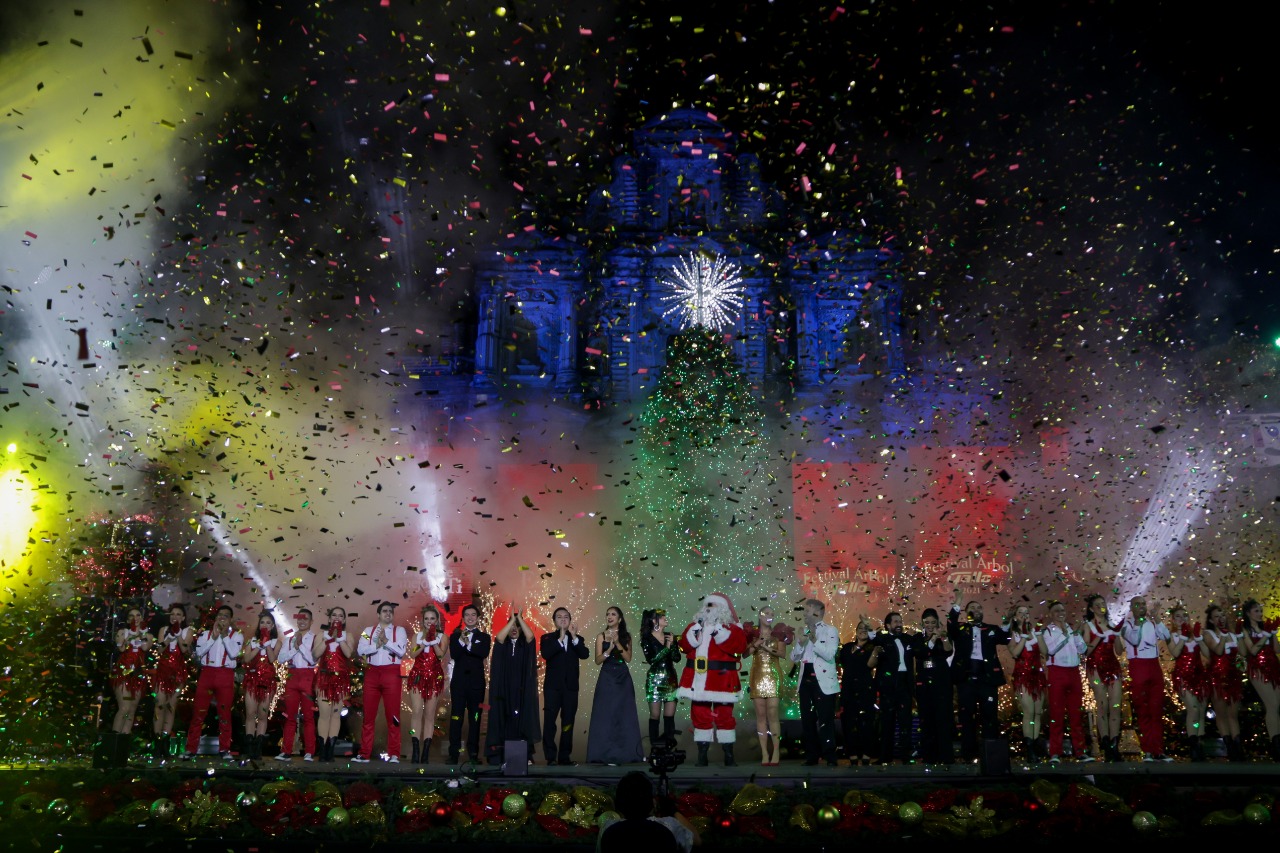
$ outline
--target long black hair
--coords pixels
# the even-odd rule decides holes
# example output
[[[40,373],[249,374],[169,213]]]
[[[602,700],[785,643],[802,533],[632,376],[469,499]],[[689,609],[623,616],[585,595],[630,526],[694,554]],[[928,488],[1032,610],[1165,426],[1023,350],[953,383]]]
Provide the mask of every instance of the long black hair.
[[[274,615],[271,611],[263,610],[259,614],[254,627],[253,636],[257,637],[261,630],[261,622],[264,617],[269,618],[271,622],[270,639],[278,639],[278,626]]]
[[[1255,625],[1248,615],[1249,611],[1254,607],[1259,605],[1258,601],[1251,598],[1244,602],[1241,608],[1240,613],[1244,628],[1244,632],[1252,634],[1256,627],[1260,629],[1261,625]]]
[[[661,615],[665,615],[665,611],[661,609],[645,609],[642,614],[641,637],[651,636],[656,629],[656,624],[657,620]]]
[[[1093,605],[1095,601],[1103,601],[1105,604],[1105,597],[1099,594],[1094,594],[1085,599],[1085,617],[1088,622],[1094,622],[1096,616]],[[1109,621],[1105,627],[1110,627]]]
[[[631,648],[631,637],[626,624],[625,616],[620,607],[612,606],[606,609],[606,614],[609,609],[617,611],[619,617],[618,628],[617,627],[618,635],[617,647],[622,648]]]

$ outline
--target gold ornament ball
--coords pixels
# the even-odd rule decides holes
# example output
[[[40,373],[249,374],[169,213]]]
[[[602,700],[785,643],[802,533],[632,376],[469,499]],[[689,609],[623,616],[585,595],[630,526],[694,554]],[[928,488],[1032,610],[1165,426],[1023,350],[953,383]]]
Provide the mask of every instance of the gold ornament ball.
[[[53,817],[62,818],[67,818],[71,811],[71,805],[65,798],[56,798],[49,803],[46,808],[46,812]]]
[[[923,817],[923,809],[917,802],[909,801],[904,803],[900,806],[898,814],[901,822],[907,825],[914,825],[920,822]]]
[[[1132,821],[1133,828],[1141,833],[1149,833],[1155,831],[1159,823],[1157,817],[1152,813],[1148,811],[1140,811],[1133,814]]]
[[[326,816],[326,823],[329,827],[338,828],[348,826],[350,819],[350,814],[346,808],[339,806],[331,809]]]
[[[246,791],[239,794],[237,798],[237,803],[241,808],[246,809],[253,807],[258,803],[259,799],[258,794],[252,791]]]
[[[1265,825],[1270,822],[1271,818],[1269,810],[1263,805],[1259,803],[1251,803],[1243,808],[1243,815],[1247,823],[1257,826]]]
[[[502,812],[506,817],[515,819],[521,817],[525,814],[527,807],[526,799],[523,795],[513,793],[504,798],[502,805]]]
[[[817,809],[816,813],[817,821],[820,826],[827,827],[833,826],[839,822],[842,817],[838,808],[832,805],[825,805]]]
[[[177,806],[173,801],[167,798],[159,798],[152,803],[150,809],[150,814],[152,819],[159,823],[169,823],[175,819],[177,812]]]

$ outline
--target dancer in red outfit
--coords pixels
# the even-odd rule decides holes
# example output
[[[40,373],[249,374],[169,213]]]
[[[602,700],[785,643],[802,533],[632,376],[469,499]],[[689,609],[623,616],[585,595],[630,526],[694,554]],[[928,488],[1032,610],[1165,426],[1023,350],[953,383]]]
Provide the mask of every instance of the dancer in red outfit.
[[[736,765],[733,749],[736,738],[736,725],[733,714],[734,705],[741,697],[740,660],[747,647],[747,636],[729,599],[721,593],[706,596],[700,615],[681,634],[680,643],[686,659],[678,693],[680,697],[692,700],[691,717],[694,728],[694,740],[698,748],[697,766],[707,766],[709,747],[713,740],[722,746],[726,766]]]
[[[1010,642],[1008,649],[1015,663],[1010,682],[1014,696],[1021,711],[1021,729],[1026,755],[1032,758],[1041,759],[1048,756],[1042,753],[1044,745],[1041,741],[1041,724],[1048,692],[1048,682],[1042,660],[1038,635],[1034,631],[1029,606],[1019,605],[1006,621],[1010,627]]]
[[[1145,598],[1138,596],[1130,601],[1130,611],[1119,628],[1128,660],[1130,701],[1138,731],[1144,762],[1169,762],[1173,759],[1164,754],[1162,725],[1164,690],[1164,677],[1159,655],[1159,642],[1164,641],[1167,647],[1171,639],[1171,632],[1164,624],[1148,619]]]
[[[155,709],[153,726],[156,742],[154,757],[162,761],[168,755],[178,696],[188,680],[188,660],[193,640],[193,630],[185,625],[186,611],[182,604],[172,604],[169,609],[169,623],[161,629],[157,645],[159,650],[155,682]]]
[[[334,761],[334,751],[342,720],[342,711],[352,691],[353,658],[355,642],[345,629],[346,613],[342,607],[334,607],[328,611],[329,626],[321,638],[323,650],[317,666],[316,691],[319,709],[317,725],[317,736],[320,740],[321,761]]]
[[[1066,607],[1060,602],[1053,602],[1050,606],[1047,624],[1038,638],[1048,683],[1048,716],[1050,765],[1057,765],[1061,760],[1065,728],[1069,723],[1074,753],[1078,761],[1086,763],[1096,761],[1084,748],[1087,736],[1083,713],[1083,693],[1079,668],[1086,645],[1082,633],[1068,626],[1066,620]]]
[[[1226,746],[1229,761],[1244,761],[1244,754],[1240,738],[1239,707],[1243,692],[1241,674],[1237,666],[1238,637],[1227,630],[1227,619],[1225,611],[1216,605],[1210,605],[1206,612],[1206,626],[1202,632],[1203,642],[1201,648],[1212,688],[1211,700],[1215,715],[1215,725]]]
[[[1171,611],[1171,638],[1168,644],[1169,651],[1174,660],[1172,684],[1175,693],[1183,704],[1185,711],[1185,734],[1188,740],[1188,751],[1192,762],[1201,762],[1205,760],[1202,741],[1204,733],[1206,703],[1211,689],[1200,651],[1203,641],[1199,624],[1191,624],[1189,615],[1185,607],[1177,606]]]
[[[1119,744],[1122,691],[1121,666],[1117,655],[1121,635],[1110,626],[1105,600],[1098,594],[1086,599],[1086,621],[1083,633],[1087,648],[1086,667],[1096,706],[1096,719],[1099,741],[1105,760],[1109,762],[1120,762]]]
[[[297,728],[298,715],[301,711],[304,761],[311,762],[317,750],[315,710],[316,664],[326,647],[320,634],[311,630],[313,613],[303,607],[294,618],[298,628],[282,644],[276,660],[289,666],[284,696],[284,710],[285,720],[280,754],[276,755],[277,760],[287,761],[291,759]]]
[[[137,608],[130,608],[126,615],[126,626],[116,631],[114,640],[118,654],[109,677],[117,705],[110,732],[103,735],[103,747],[109,756],[108,764],[122,766],[126,763],[132,740],[132,730],[139,702],[149,690],[150,684],[147,674],[145,656],[154,643],[154,637],[145,629],[143,612]]]
[[[1240,647],[1246,656],[1248,677],[1263,704],[1271,761],[1280,761],[1280,657],[1276,654],[1280,651],[1275,632],[1264,627],[1262,606],[1256,601],[1251,599],[1242,606],[1243,629],[1240,639]]]
[[[259,617],[256,632],[246,645],[243,655],[245,665],[244,690],[247,756],[251,760],[260,760],[272,703],[278,686],[276,661],[280,646],[277,627],[274,617],[268,612],[263,611]]]
[[[364,764],[371,761],[377,711],[381,702],[387,726],[387,741],[385,760],[391,763],[399,763],[401,743],[399,725],[402,694],[400,663],[407,653],[408,637],[405,628],[393,625],[395,603],[383,601],[378,607],[379,622],[361,632],[357,644],[357,653],[365,660],[365,672],[363,696],[363,720],[360,753],[352,760]]]
[[[235,691],[234,672],[244,644],[244,636],[231,626],[233,612],[230,606],[222,605],[217,608],[214,625],[196,637],[196,656],[201,666],[196,687],[194,708],[188,732],[186,756],[193,759],[198,751],[202,729],[211,703],[215,706],[219,721],[219,752],[222,758],[231,758],[232,728],[232,705]]]
[[[417,632],[408,652],[414,662],[408,678],[407,686],[410,711],[409,725],[412,745],[411,759],[413,763],[429,764],[429,752],[433,738],[439,700],[444,688],[445,658],[447,654],[446,637],[442,631],[442,622],[439,611],[434,605],[428,604],[421,611],[421,630]]]

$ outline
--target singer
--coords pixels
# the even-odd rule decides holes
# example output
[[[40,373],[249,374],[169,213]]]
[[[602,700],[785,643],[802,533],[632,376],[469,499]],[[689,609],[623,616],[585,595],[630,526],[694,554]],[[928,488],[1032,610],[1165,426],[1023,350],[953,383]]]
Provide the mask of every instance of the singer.
[[[450,683],[452,702],[449,735],[449,760],[453,765],[459,762],[464,719],[468,722],[467,741],[468,755],[472,761],[477,761],[480,754],[480,722],[485,693],[485,676],[484,663],[490,652],[492,641],[490,635],[479,629],[480,614],[476,605],[467,605],[462,612],[462,624],[456,627],[450,637],[450,654],[454,663]]]
[[[579,635],[571,613],[567,608],[558,607],[552,616],[557,629],[540,637],[540,653],[545,662],[543,736],[544,755],[548,764],[572,765],[571,755],[573,746],[574,722],[579,700],[579,676],[580,662],[589,656],[587,645]],[[557,718],[560,735],[558,748],[556,743]]]

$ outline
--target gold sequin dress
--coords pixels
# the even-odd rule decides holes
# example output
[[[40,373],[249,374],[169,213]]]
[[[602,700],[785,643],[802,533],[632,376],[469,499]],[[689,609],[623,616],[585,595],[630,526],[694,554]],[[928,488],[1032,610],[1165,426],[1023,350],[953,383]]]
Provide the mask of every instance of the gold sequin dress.
[[[751,698],[776,698],[781,696],[783,685],[781,659],[785,646],[780,638],[773,636],[768,640],[765,648],[758,648],[753,651],[753,659],[749,679]]]

